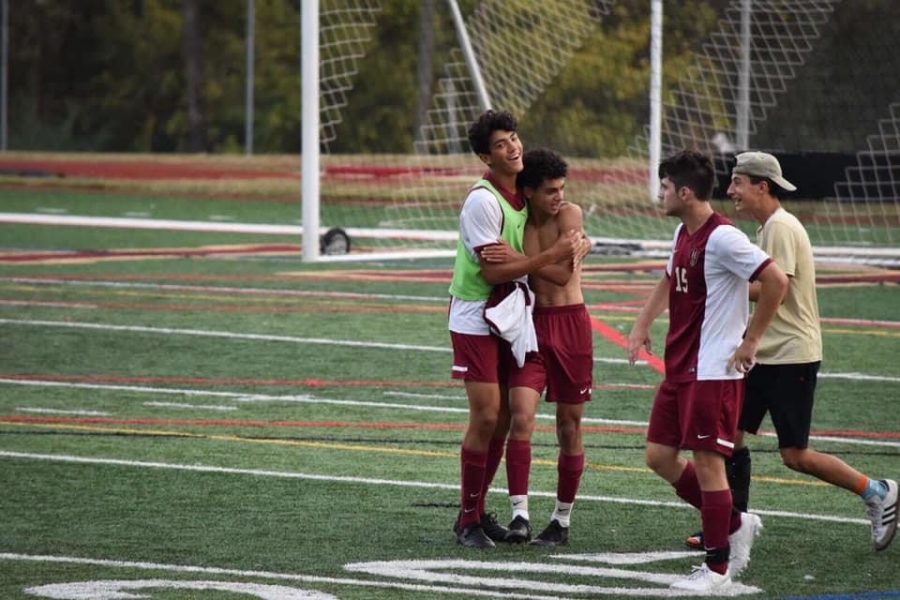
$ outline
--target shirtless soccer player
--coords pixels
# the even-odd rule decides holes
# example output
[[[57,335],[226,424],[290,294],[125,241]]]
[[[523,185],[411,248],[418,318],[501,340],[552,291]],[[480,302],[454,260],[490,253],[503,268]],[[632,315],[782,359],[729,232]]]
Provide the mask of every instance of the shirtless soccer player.
[[[539,346],[538,353],[529,355],[523,367],[513,369],[509,382],[511,422],[507,450],[507,468],[512,517],[506,541],[521,543],[531,540],[528,494],[532,435],[541,394],[546,390],[546,400],[556,404],[556,430],[559,443],[557,497],[549,525],[530,543],[545,546],[567,544],[571,512],[584,468],[585,459],[581,428],[581,420],[585,403],[591,399],[593,358],[591,326],[581,290],[581,260],[565,259],[531,274],[529,282],[535,294],[534,324]],[[537,149],[524,154],[524,169],[518,175],[517,186],[527,200],[529,212],[524,235],[524,249],[527,256],[535,256],[554,246],[565,232],[582,230],[582,212],[580,207],[565,200],[567,165],[560,155],[547,149]],[[498,248],[484,254],[489,261],[503,250]]]
[[[492,333],[484,317],[485,308],[494,286],[521,278],[532,272],[565,259],[573,260],[582,244],[580,234],[574,231],[560,237],[557,244],[540,254],[502,263],[487,263],[482,255],[485,249],[504,241],[512,248],[522,250],[524,228],[528,212],[524,200],[516,190],[516,177],[522,169],[522,144],[518,136],[516,120],[509,113],[487,110],[470,126],[469,139],[473,151],[487,168],[487,173],[469,190],[460,215],[460,234],[450,290],[449,328],[453,347],[452,377],[464,380],[469,409],[469,419],[461,450],[461,508],[454,526],[457,542],[465,547],[490,548],[498,541],[506,541],[507,530],[486,513],[485,502],[487,491],[502,458],[509,424],[508,377],[514,361],[509,343]]]

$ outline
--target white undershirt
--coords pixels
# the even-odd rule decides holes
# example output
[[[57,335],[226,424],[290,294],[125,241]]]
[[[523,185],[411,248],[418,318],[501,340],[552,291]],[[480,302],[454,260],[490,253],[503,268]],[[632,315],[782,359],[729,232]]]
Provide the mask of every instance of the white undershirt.
[[[503,216],[502,210],[497,199],[492,192],[485,188],[479,187],[469,192],[460,214],[460,235],[464,246],[471,256],[477,259],[475,249],[496,243],[501,239]],[[475,335],[490,335],[489,325],[484,321],[485,300],[467,301],[451,296],[449,315],[449,330],[454,332]]]

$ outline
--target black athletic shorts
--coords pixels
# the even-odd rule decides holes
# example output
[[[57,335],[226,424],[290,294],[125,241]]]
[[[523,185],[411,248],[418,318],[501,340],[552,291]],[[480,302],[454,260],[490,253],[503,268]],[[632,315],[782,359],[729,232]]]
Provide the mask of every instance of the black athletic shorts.
[[[747,375],[744,405],[738,427],[745,432],[756,434],[766,413],[769,412],[778,437],[779,448],[807,448],[810,430],[815,390],[820,361],[810,363],[767,365],[756,364]]]

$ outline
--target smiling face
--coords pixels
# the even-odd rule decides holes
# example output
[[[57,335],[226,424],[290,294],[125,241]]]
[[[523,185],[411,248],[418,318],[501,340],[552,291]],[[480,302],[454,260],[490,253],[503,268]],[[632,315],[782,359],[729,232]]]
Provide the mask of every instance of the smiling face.
[[[734,174],[727,191],[727,194],[734,204],[735,209],[738,213],[745,212],[752,215],[757,207],[764,194],[764,181],[754,184],[748,175],[742,174]]]
[[[566,177],[543,180],[538,188],[534,189],[527,187],[523,190],[529,204],[529,209],[536,213],[550,217],[558,214],[560,207],[565,199],[565,189]]]
[[[490,153],[479,155],[488,167],[496,174],[500,176],[516,176],[523,168],[522,158],[523,152],[523,146],[517,132],[513,131],[495,130],[490,137]]]

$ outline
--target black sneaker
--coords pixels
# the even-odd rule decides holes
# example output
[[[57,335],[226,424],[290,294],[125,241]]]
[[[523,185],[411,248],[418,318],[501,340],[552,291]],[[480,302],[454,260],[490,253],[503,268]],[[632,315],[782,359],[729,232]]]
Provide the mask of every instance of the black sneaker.
[[[517,516],[510,524],[508,528],[508,532],[505,541],[517,544],[528,542],[531,538],[532,531],[529,521],[521,516]]]
[[[542,546],[548,546],[567,545],[568,541],[568,534],[569,528],[561,526],[555,518],[549,524],[535,539],[531,541],[531,545]]]
[[[487,513],[481,516],[480,525],[487,537],[494,542],[505,542],[509,531],[506,527],[502,526],[497,520],[496,513]]]
[[[465,547],[482,549],[487,548],[494,548],[495,544],[486,534],[482,527],[479,523],[475,523],[462,528],[457,535],[457,543]]]
[[[692,550],[705,551],[703,536],[702,530],[689,536],[685,540],[685,545]]]

